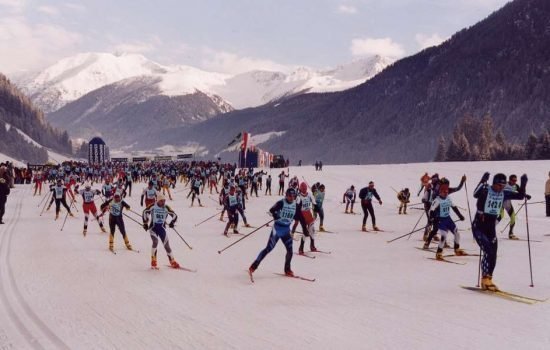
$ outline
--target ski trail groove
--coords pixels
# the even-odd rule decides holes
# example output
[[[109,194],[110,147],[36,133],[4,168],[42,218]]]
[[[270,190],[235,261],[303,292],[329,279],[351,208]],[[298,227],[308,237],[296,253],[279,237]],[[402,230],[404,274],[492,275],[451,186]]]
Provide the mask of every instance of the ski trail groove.
[[[24,196],[28,192],[28,188],[20,193],[16,207],[15,214],[8,227],[4,232],[0,245],[0,259],[3,263],[3,268],[0,268],[0,281],[2,281],[1,292],[1,298],[11,319],[20,333],[33,349],[44,349],[49,347],[44,345],[38,340],[41,336],[34,334],[28,326],[30,321],[47,339],[53,345],[58,349],[70,349],[35,313],[23,297],[17,285],[10,260],[12,239],[21,216]],[[25,323],[14,309],[14,304],[18,304],[23,310],[27,319]],[[8,294],[13,294],[11,298]]]

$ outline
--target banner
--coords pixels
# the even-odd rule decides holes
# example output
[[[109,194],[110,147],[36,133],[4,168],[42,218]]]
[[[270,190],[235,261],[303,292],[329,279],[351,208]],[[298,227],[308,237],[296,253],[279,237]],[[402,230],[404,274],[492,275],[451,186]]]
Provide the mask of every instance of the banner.
[[[181,155],[177,155],[177,159],[186,159],[193,158],[193,154],[179,154]]]
[[[145,157],[136,157],[132,158],[132,161],[135,162],[143,162],[147,161],[147,158]]]
[[[153,158],[157,161],[168,161],[172,160],[172,157],[170,156],[156,156]]]
[[[114,162],[122,162],[126,163],[128,162],[128,158],[111,158],[111,161]]]

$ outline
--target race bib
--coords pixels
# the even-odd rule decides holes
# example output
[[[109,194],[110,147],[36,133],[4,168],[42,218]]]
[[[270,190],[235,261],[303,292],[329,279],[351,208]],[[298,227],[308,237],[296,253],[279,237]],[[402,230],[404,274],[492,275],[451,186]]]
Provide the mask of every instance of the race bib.
[[[487,198],[485,204],[484,212],[485,214],[498,216],[500,213],[502,206],[503,206],[504,194],[503,192],[498,193],[489,188]]]

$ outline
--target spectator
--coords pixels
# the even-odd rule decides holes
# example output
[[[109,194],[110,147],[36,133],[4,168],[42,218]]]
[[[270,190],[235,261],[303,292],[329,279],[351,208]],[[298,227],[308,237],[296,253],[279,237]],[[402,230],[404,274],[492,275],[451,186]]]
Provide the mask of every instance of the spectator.
[[[3,219],[3,218],[5,211],[5,206],[7,199],[8,194],[9,196],[10,191],[9,180],[7,172],[7,167],[3,165],[1,166],[0,167],[0,224],[4,224]]]
[[[546,210],[546,216],[549,217],[550,217],[550,171],[549,174],[549,178],[546,182],[545,189]]]

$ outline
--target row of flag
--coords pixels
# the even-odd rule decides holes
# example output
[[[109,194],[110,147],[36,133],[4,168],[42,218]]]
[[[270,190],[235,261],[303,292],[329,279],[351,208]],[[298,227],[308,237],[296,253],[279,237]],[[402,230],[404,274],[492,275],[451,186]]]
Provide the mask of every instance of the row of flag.
[[[228,144],[228,148],[240,142],[241,143],[240,148],[241,151],[244,151],[244,157],[246,160],[247,153],[249,149],[252,152],[258,152],[258,167],[269,167],[273,159],[273,154],[265,151],[251,144],[251,134],[247,132],[241,132]]]

